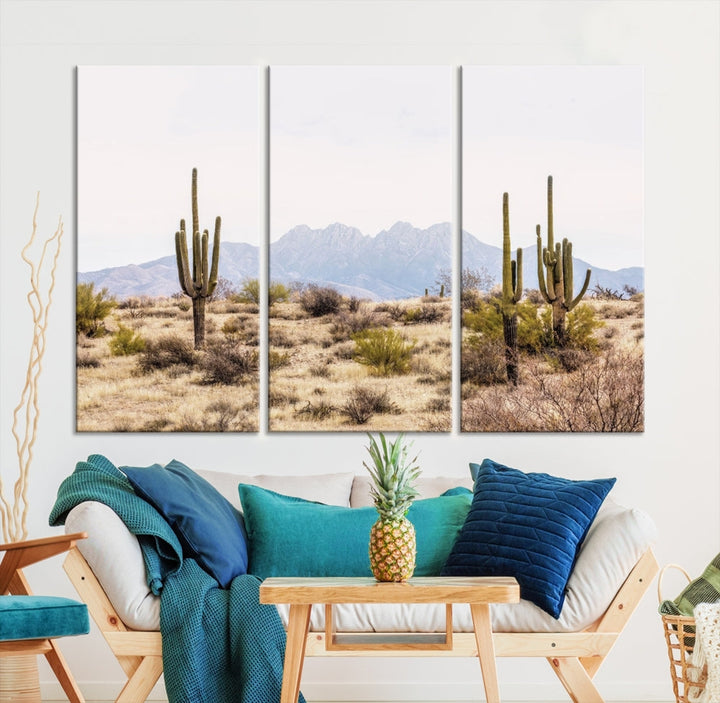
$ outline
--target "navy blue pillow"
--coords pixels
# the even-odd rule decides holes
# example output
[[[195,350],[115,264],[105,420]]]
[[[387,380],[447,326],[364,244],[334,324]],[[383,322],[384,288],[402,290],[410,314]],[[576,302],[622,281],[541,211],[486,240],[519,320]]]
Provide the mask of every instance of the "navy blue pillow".
[[[138,495],[153,505],[164,517],[176,533],[183,547],[184,556],[195,559],[201,567],[214,577],[223,588],[227,588],[234,577],[247,572],[248,556],[245,529],[242,514],[208,482],[179,461],[173,460],[164,467],[157,463],[148,467],[121,467]]]
[[[557,619],[564,603],[566,587],[581,544],[604,499],[615,483],[615,478],[574,481],[541,473],[526,473],[485,459],[480,466],[471,463],[471,470],[476,472],[473,500],[466,520],[441,574],[452,576],[513,576],[518,580],[522,598],[531,601]]]

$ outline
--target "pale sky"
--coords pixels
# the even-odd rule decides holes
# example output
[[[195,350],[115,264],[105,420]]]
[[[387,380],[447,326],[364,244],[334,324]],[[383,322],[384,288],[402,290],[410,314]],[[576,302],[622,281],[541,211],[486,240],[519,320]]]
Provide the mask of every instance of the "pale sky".
[[[200,228],[213,232],[216,215],[222,216],[221,240],[260,244],[259,155],[259,68],[243,66],[94,66],[78,68],[78,270],[82,272],[132,263],[140,263],[174,253],[174,235],[182,218],[191,223],[191,168],[198,167],[198,193]]]
[[[270,68],[271,215],[270,236],[273,242],[297,224],[321,229],[336,221],[354,227],[371,236],[403,219],[422,229],[452,217],[452,111],[451,68],[446,66],[286,66]]]
[[[513,248],[535,245],[535,224],[541,224],[544,242],[547,235],[546,187],[548,174],[553,176],[555,240],[567,237],[573,242],[573,255],[602,268],[614,269],[643,265],[643,142],[642,71],[640,67],[595,67],[591,66],[509,67],[468,66],[462,68],[463,136],[463,228],[487,243],[502,246],[502,193],[509,192],[511,240]]]

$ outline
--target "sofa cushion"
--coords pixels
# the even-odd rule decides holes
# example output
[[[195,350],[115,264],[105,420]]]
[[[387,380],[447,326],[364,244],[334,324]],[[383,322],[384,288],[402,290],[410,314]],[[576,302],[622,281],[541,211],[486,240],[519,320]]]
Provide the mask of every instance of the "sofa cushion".
[[[0,641],[40,639],[86,634],[89,632],[89,619],[86,605],[67,598],[47,596],[30,596],[0,595]]]
[[[247,544],[242,516],[212,485],[188,467],[175,459],[164,467],[158,464],[140,468],[123,466],[119,469],[126,474],[136,493],[153,505],[165,518],[178,536],[183,548],[184,555],[194,559],[226,589],[234,577],[247,572]]]
[[[514,576],[520,584],[521,597],[532,602],[555,618],[559,617],[565,598],[566,587],[577,557],[578,550],[603,501],[614,484],[616,479],[574,481],[541,473],[526,473],[485,459],[477,470],[472,505],[460,535],[443,570],[443,575],[460,576]]]
[[[422,475],[415,484],[418,494],[418,498],[423,499],[436,497],[442,495],[452,488],[461,487],[472,489],[473,481],[465,477],[435,476]],[[350,495],[350,506],[354,508],[374,506],[371,491],[372,482],[368,473],[360,475],[355,475],[352,484],[352,491]],[[286,493],[288,491],[278,491]]]
[[[350,503],[350,493],[353,482],[354,474],[350,472],[303,475],[245,475],[203,470],[196,472],[207,480],[234,506],[242,511],[237,488],[239,483],[258,486],[282,494],[321,502],[330,505],[335,505],[348,507]]]
[[[368,551],[370,529],[378,516],[375,508],[346,508],[321,504],[283,495],[254,486],[240,484],[238,488],[245,517],[249,543],[249,571],[260,578],[275,576],[371,576]],[[463,524],[470,505],[470,494],[465,494],[414,501],[407,515],[416,530],[417,556],[415,576],[438,575]]]

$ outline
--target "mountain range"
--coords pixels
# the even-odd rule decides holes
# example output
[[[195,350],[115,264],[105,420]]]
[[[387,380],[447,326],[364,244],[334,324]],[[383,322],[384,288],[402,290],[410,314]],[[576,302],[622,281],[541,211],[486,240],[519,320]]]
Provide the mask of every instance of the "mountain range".
[[[334,287],[344,294],[376,300],[400,299],[422,295],[426,289],[437,289],[436,281],[441,273],[450,271],[452,258],[452,236],[450,223],[438,223],[424,230],[405,222],[398,222],[374,236],[365,235],[355,228],[335,222],[324,229],[312,229],[305,225],[296,226],[270,245],[270,280],[285,283],[302,282]],[[169,296],[179,291],[175,254],[151,261],[77,274],[78,283],[94,282],[97,289],[105,288],[119,299],[135,296]],[[218,274],[237,288],[246,279],[259,277],[259,247],[244,243],[222,242]],[[625,285],[644,291],[644,267],[630,267],[613,271],[596,267],[581,259],[573,258],[576,287],[581,286],[587,267],[592,270],[590,290],[596,286],[621,291]],[[467,231],[462,232],[462,267],[484,271],[495,277],[496,283],[501,281],[502,248],[484,243]],[[536,287],[537,269],[536,246],[523,248],[523,280],[525,288]]]

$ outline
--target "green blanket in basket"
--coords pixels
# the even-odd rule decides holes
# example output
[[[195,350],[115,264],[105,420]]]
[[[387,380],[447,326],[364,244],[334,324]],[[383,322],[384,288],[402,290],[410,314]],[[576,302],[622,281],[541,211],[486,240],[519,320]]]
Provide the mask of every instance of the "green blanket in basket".
[[[714,603],[720,601],[720,552],[708,565],[701,576],[691,582],[676,599],[663,601],[659,607],[659,613],[666,615],[674,615],[693,616],[695,606],[701,603]]]
[[[125,475],[102,455],[91,455],[87,461],[78,463],[74,471],[61,485],[48,521],[52,526],[63,524],[69,511],[82,501],[98,501],[112,508],[139,539],[146,565],[148,586],[161,597],[160,617],[165,685],[170,703],[274,703],[280,700],[285,641],[285,632],[275,606],[259,604],[259,580],[253,576],[242,575],[235,578],[228,589],[224,589],[192,559],[183,558],[181,545],[167,522],[150,504],[136,495]]]

